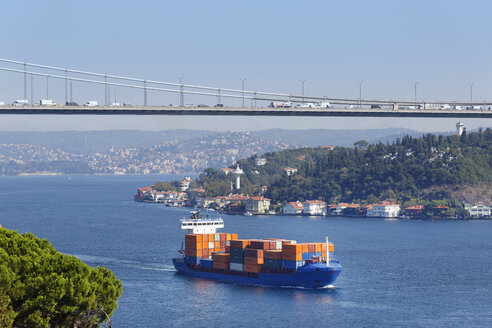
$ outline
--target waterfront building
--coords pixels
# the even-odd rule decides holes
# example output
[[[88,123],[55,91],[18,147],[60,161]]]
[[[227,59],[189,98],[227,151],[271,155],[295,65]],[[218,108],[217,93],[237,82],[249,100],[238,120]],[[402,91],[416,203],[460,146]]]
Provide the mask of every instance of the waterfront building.
[[[322,216],[326,215],[327,203],[321,200],[309,200],[304,202],[303,203],[303,212],[302,210],[303,215],[318,216]]]
[[[417,205],[413,206],[410,206],[405,208],[405,215],[409,217],[416,217],[421,216],[423,215],[424,207],[423,205]]]
[[[271,200],[267,198],[260,196],[250,197],[246,202],[246,211],[251,213],[254,214],[266,214],[269,209]]]
[[[367,209],[366,217],[374,217],[391,218],[398,217],[400,210],[400,205],[389,202],[382,202],[378,204],[372,204],[370,208]]]
[[[282,213],[288,215],[301,215],[303,210],[303,206],[302,202],[296,201],[298,202],[291,202],[285,205],[282,210]]]
[[[481,203],[478,203],[474,205],[469,204],[465,204],[465,210],[469,211],[470,216],[476,217],[487,216],[491,216],[492,214],[492,208],[491,206],[487,206]]]

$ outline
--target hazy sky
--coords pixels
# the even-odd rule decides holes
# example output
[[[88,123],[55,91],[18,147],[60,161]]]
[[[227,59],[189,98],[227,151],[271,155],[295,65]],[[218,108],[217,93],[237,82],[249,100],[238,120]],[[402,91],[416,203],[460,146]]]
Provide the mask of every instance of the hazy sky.
[[[472,99],[492,101],[492,44],[490,40],[492,29],[492,1],[477,1],[280,1],[90,1],[1,1],[0,39],[2,43],[0,57],[10,59],[104,73],[175,82],[182,76],[185,83],[241,89],[241,78],[246,78],[246,89],[299,94],[301,89],[300,80],[305,80],[305,94],[356,98],[360,92],[357,81],[364,80],[362,98],[403,99],[414,100],[413,82],[418,81],[418,99],[429,101],[465,101],[470,99],[470,83],[474,83]],[[455,119],[304,118],[198,117],[134,117],[0,116],[0,130],[138,129],[203,128],[215,130],[243,130],[279,127],[296,129],[313,128],[356,128],[405,127],[425,131],[454,130]],[[0,72],[0,100],[7,103],[23,98],[23,75]],[[74,100],[80,103],[94,99],[104,103],[104,89],[75,83]],[[117,102],[143,103],[142,91],[122,90],[117,91]],[[179,95],[149,92],[149,104],[179,103]],[[64,101],[63,81],[51,81],[49,97],[60,103]],[[34,78],[34,99],[46,98],[46,78]],[[206,103],[213,106],[217,99],[186,96],[185,103]],[[490,120],[463,120],[468,128],[492,126]],[[222,100],[226,105],[237,105],[240,101]],[[4,68],[14,66],[0,63]]]

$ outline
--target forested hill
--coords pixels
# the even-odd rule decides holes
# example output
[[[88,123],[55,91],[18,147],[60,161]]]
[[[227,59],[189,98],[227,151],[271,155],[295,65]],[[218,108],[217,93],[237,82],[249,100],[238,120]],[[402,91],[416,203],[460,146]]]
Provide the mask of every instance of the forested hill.
[[[491,201],[492,166],[492,129],[488,129],[460,135],[438,136],[429,134],[418,138],[406,136],[391,144],[368,144],[360,141],[355,148],[304,148],[264,154],[267,162],[264,166],[255,166],[255,157],[240,160],[239,164],[246,174],[242,175],[240,192],[251,195],[260,193],[261,186],[266,185],[269,189],[263,194],[277,202],[312,199],[322,199],[328,202],[372,202],[387,199],[408,203],[418,200],[477,201]],[[219,194],[230,189],[230,182],[234,178],[208,168],[199,178],[209,194]],[[296,168],[298,173],[288,176],[285,172],[284,167]]]

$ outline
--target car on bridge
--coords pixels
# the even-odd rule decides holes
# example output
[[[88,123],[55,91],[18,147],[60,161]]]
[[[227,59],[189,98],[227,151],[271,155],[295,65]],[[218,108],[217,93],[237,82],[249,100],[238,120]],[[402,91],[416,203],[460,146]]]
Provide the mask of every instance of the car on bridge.
[[[28,100],[24,99],[19,99],[21,100],[15,100],[13,104],[13,106],[24,106],[29,105],[29,104]]]
[[[71,101],[72,102],[67,102],[66,101],[65,106],[79,106],[79,104],[75,102]]]

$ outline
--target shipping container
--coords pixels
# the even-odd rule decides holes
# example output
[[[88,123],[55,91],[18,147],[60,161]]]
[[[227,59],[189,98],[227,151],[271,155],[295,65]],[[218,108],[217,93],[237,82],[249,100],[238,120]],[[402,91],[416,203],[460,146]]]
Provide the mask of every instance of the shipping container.
[[[185,237],[185,241],[188,241],[192,243],[199,243],[203,242],[203,238],[202,234],[186,234]]]
[[[231,249],[232,247],[239,248],[245,248],[249,245],[251,241],[243,239],[244,240],[231,240],[230,243]]]
[[[289,269],[296,269],[302,266],[303,266],[303,261],[298,261],[282,260],[282,268]]]
[[[200,258],[197,257],[187,256],[183,259],[185,259],[185,263],[192,265],[198,265],[200,262]]]
[[[244,252],[244,257],[250,257],[259,258],[263,258],[264,250],[262,249],[254,249],[246,248]]]
[[[220,235],[221,234],[217,233],[215,234],[214,235],[214,241],[217,241],[215,242],[219,241],[220,243]]]
[[[225,242],[227,239],[227,234],[223,233],[218,234],[220,235],[220,240],[221,242]]]
[[[203,254],[201,249],[185,249],[185,254],[186,256],[195,257],[202,257]]]
[[[209,259],[201,259],[200,262],[200,266],[206,268],[213,268],[213,260]]]
[[[245,255],[244,260],[244,264],[247,265],[245,264],[251,265],[249,264],[255,265],[259,265],[264,263],[264,261],[263,257],[258,258],[252,257],[246,257]]]
[[[230,265],[230,270],[239,271],[244,271],[244,265],[241,263],[237,263],[231,262]]]
[[[263,253],[264,258],[267,259],[272,259],[281,260],[282,258],[282,250],[265,250]]]
[[[218,269],[229,270],[230,264],[229,262],[219,262],[213,261],[213,267],[214,269]]]
[[[283,251],[283,253],[292,253],[294,254],[303,252],[303,248],[302,244],[284,244],[282,249]]]
[[[244,256],[242,255],[234,255],[231,253],[230,261],[235,263],[239,263],[243,264],[244,262]]]
[[[282,268],[282,260],[280,259],[275,259],[265,258],[264,261],[264,267],[275,268]]]
[[[262,265],[255,265],[253,264],[249,265],[245,264],[244,267],[244,272],[260,273],[261,271]]]

